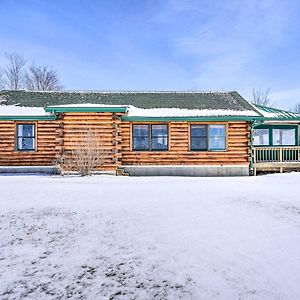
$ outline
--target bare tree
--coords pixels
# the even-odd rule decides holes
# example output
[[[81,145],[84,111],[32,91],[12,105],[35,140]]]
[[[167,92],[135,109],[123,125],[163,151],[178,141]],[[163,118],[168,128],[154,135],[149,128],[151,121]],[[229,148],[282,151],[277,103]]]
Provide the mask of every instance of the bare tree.
[[[3,78],[4,73],[0,68],[0,89],[4,89],[5,87],[4,79]]]
[[[25,75],[25,85],[26,89],[31,90],[38,90],[47,91],[56,90],[60,90],[64,87],[61,84],[57,71],[54,68],[50,66],[35,66],[34,64],[29,67],[29,68]]]
[[[78,138],[78,142],[75,149],[67,152],[62,155],[58,160],[56,164],[58,168],[62,174],[66,173],[69,171],[74,171],[78,173],[83,176],[91,175],[93,171],[94,171],[103,166],[106,157],[108,157],[112,154],[107,150],[103,149],[102,144],[99,138],[99,132],[91,129],[92,128],[88,128],[83,131]]]
[[[270,103],[269,95],[270,89],[268,89],[264,91],[260,89],[253,89],[253,96],[252,103],[255,104],[259,105],[268,106]]]
[[[300,114],[300,103],[297,103],[297,105],[296,103],[292,109],[293,112],[299,114]]]
[[[6,53],[6,57],[8,60],[8,64],[4,72],[4,78],[5,84],[8,89],[15,90],[21,89],[23,87],[24,71],[24,67],[26,63],[25,58],[24,60],[23,55],[16,53]]]

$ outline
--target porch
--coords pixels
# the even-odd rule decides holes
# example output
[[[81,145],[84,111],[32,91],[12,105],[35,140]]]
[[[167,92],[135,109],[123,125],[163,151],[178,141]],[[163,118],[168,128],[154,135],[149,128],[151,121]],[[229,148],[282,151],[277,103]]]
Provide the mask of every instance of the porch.
[[[256,175],[257,171],[277,171],[282,172],[285,170],[300,170],[300,146],[268,147],[269,146],[259,147],[255,146],[253,149],[253,167],[254,175]]]

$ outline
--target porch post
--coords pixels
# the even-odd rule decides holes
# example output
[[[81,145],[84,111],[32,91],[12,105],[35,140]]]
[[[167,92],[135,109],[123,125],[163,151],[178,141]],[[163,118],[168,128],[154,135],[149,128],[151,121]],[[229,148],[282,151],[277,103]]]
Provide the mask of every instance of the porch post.
[[[280,162],[283,162],[283,150],[281,147],[279,150],[279,158]],[[280,169],[280,173],[283,173],[283,168],[281,165]]]

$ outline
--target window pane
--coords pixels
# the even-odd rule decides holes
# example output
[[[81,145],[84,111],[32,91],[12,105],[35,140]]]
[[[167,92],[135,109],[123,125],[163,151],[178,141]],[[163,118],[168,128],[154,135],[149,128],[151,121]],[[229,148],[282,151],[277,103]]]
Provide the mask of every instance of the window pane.
[[[133,149],[136,150],[149,150],[149,137],[139,137],[137,138],[133,138]]]
[[[167,150],[168,148],[168,138],[166,137],[157,137],[153,138],[152,136],[152,149],[155,150]]]
[[[143,136],[149,136],[149,126],[147,125],[133,125],[133,135],[134,137]]]
[[[167,150],[168,148],[168,126],[166,125],[152,125],[152,132],[151,130],[152,135],[151,137],[152,145],[151,143],[152,150]]]
[[[152,137],[163,135],[167,135],[168,133],[168,126],[166,125],[152,125]]]
[[[256,145],[268,145],[270,144],[269,137],[269,129],[255,129],[253,132],[253,144]]]
[[[295,129],[273,129],[273,145],[294,145],[296,144],[295,135]]]
[[[225,137],[214,137],[209,139],[210,150],[225,150],[226,145],[225,141]]]
[[[207,150],[207,138],[199,138],[191,137],[191,150]]]
[[[207,125],[191,125],[191,133],[190,133],[192,137],[206,137],[207,135]]]
[[[34,150],[34,138],[18,138],[18,150]]]
[[[209,128],[209,149],[212,150],[225,150],[226,148],[226,129],[225,125],[210,125]]]
[[[34,137],[34,125],[32,124],[18,124],[18,136],[21,137]]]
[[[209,136],[212,137],[217,137],[217,136],[221,137],[225,137],[226,135],[225,125],[210,125],[209,128]]]
[[[147,125],[133,125],[133,150],[149,150],[149,126]]]

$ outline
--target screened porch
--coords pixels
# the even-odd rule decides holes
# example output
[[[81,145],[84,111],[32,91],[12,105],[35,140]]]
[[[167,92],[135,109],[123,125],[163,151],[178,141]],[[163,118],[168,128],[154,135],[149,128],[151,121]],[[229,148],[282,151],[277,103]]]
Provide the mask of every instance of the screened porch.
[[[300,170],[300,157],[299,134],[298,125],[263,125],[253,131],[253,159],[254,175],[258,171],[278,171],[282,172],[285,170]]]

